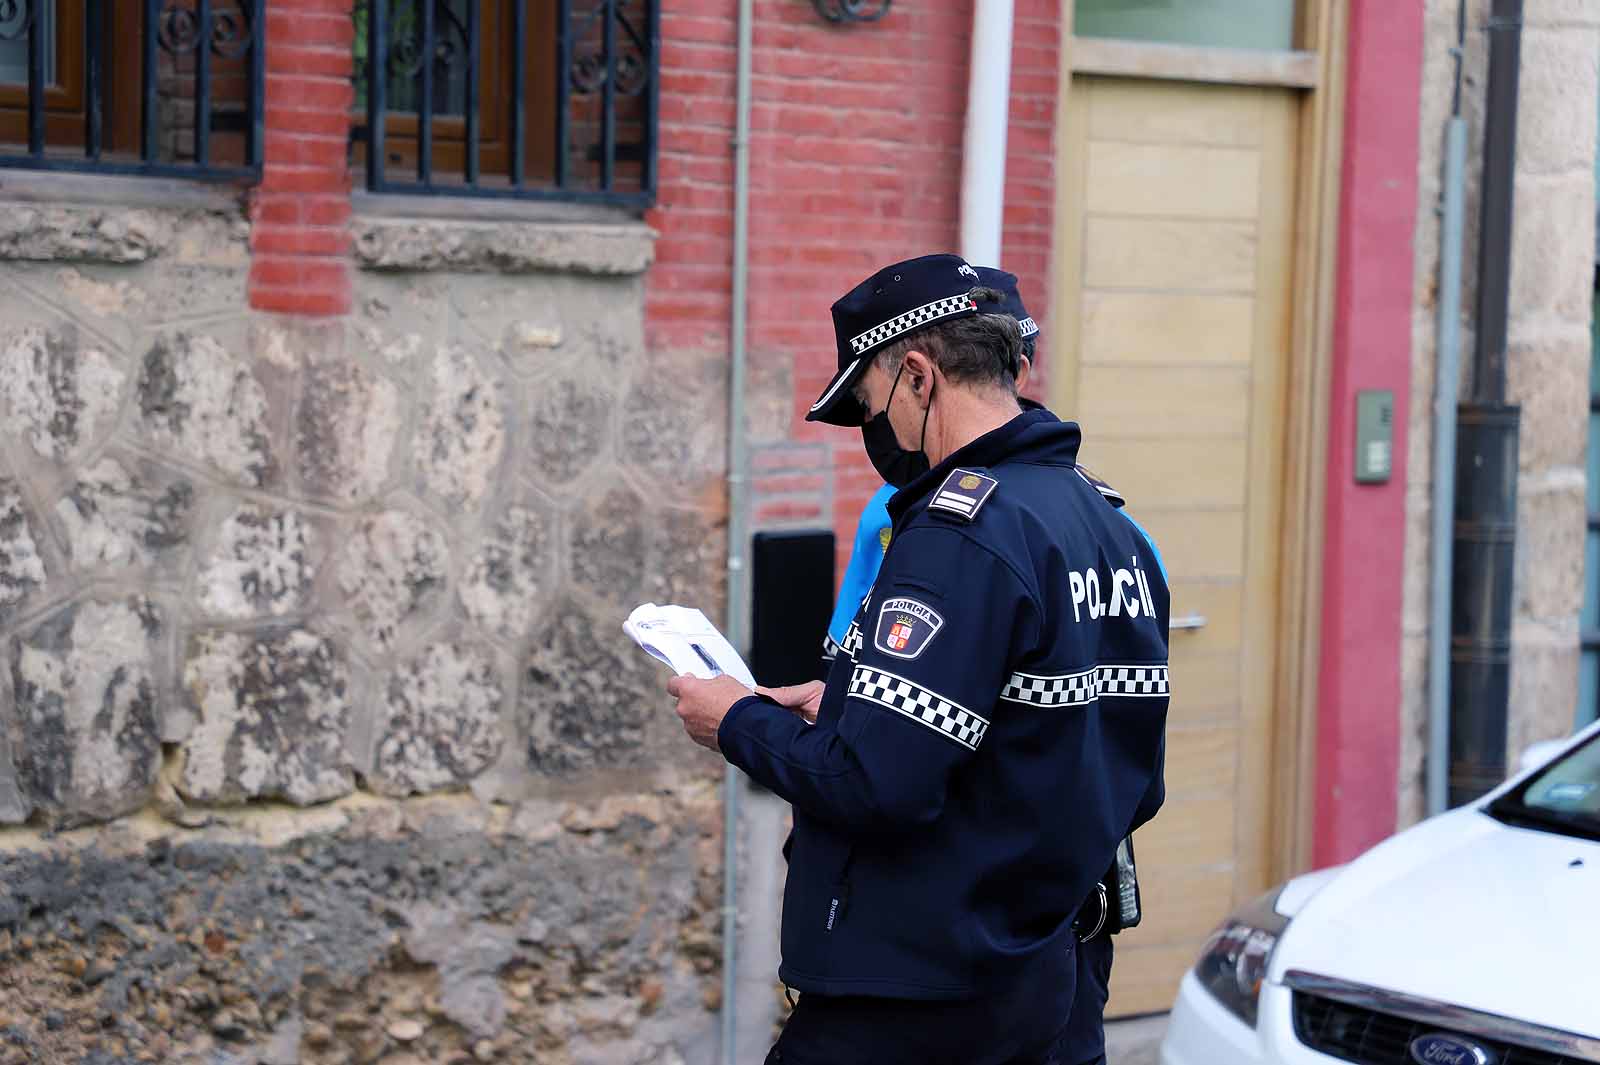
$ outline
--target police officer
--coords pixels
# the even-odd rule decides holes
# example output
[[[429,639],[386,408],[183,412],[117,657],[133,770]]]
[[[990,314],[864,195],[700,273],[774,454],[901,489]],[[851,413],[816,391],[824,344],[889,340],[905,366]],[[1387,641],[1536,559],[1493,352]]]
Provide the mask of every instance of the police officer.
[[[859,428],[874,467],[899,490],[888,507],[895,528],[877,580],[857,613],[822,691],[750,693],[732,679],[673,678],[668,685],[687,733],[793,804],[795,821],[783,914],[781,979],[802,995],[768,1061],[793,1065],[1054,1065],[1075,982],[1074,911],[1110,863],[1158,780],[1168,695],[1166,652],[1167,588],[1143,540],[1074,469],[1080,432],[1044,410],[1021,412],[1015,394],[1020,331],[970,265],[954,255],[931,255],[886,267],[833,306],[840,369],[811,410],[810,419]]]
[[[1078,937],[1075,993],[1067,1026],[1058,1042],[1061,1061],[1067,1065],[1104,1065],[1104,1011],[1109,999],[1109,983],[1114,951],[1112,936],[1124,928],[1115,872],[1125,868],[1131,874],[1131,839],[1120,863],[1116,862],[1081,906],[1076,924]],[[1023,360],[1018,383],[1023,388],[1035,360],[1039,327],[1024,306],[1015,275],[993,267],[977,267],[981,283],[1001,293],[1003,310],[1018,321],[1022,337]],[[1123,510],[1125,499],[1079,463],[1078,468],[1108,503],[1128,520],[1147,541],[1153,564],[1167,577],[1160,554],[1148,532]],[[1039,409],[1039,405],[1025,399],[1019,401],[1023,409]],[[1159,804],[1159,788],[1151,797]]]

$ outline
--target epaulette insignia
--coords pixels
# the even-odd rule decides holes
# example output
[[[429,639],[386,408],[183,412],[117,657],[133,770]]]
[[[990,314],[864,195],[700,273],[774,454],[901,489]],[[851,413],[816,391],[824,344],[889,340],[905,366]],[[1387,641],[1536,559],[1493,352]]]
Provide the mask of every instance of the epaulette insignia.
[[[972,521],[998,485],[995,479],[967,470],[955,469],[936,492],[928,508],[953,514],[967,521]]]
[[[1079,465],[1074,468],[1081,478],[1092,487],[1114,508],[1121,509],[1126,506],[1126,500],[1120,493],[1095,475],[1085,467]]]

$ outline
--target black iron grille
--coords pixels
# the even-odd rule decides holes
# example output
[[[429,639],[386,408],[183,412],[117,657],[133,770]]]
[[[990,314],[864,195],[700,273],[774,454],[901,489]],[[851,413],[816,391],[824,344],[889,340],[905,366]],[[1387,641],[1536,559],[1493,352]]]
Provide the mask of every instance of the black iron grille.
[[[1439,1032],[1450,1034],[1451,1030],[1296,990],[1293,996],[1293,1018],[1296,1036],[1304,1045],[1323,1054],[1364,1065],[1416,1065],[1408,1050],[1412,1041],[1425,1034]],[[1493,1052],[1497,1065],[1586,1065],[1582,1060],[1547,1051],[1517,1046],[1463,1032],[1475,1044]]]

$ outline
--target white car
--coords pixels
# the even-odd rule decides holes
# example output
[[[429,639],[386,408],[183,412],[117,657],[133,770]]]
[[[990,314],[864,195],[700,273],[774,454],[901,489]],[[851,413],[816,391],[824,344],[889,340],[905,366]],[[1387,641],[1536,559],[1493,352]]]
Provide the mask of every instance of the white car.
[[[1299,877],[1237,911],[1220,926],[1182,983],[1161,1051],[1161,1065],[1321,1065],[1337,1061],[1376,1065],[1573,1065],[1600,1062],[1600,728],[1599,722],[1482,800],[1429,820],[1387,840],[1347,865]]]

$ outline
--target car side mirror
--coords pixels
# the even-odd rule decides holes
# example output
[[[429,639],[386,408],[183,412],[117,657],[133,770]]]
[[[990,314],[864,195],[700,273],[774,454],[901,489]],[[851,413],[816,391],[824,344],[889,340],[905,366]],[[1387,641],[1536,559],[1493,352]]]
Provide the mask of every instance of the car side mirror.
[[[1519,760],[1519,772],[1525,772],[1541,765],[1555,757],[1566,744],[1567,740],[1544,740],[1532,744],[1523,750]]]

